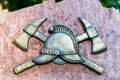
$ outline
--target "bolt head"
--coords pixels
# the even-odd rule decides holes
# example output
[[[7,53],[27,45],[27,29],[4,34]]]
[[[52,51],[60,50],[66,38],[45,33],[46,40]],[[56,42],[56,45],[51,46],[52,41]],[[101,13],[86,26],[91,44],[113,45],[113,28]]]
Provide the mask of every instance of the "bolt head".
[[[54,27],[53,26],[49,28],[49,33],[52,33],[54,31]]]

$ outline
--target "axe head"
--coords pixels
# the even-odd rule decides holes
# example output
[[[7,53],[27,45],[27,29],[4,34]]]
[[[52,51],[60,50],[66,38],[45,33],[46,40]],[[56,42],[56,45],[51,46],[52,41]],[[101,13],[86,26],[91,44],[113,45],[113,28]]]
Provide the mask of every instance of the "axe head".
[[[107,48],[105,44],[103,42],[99,37],[96,37],[92,39],[92,54],[98,54],[105,51]]]
[[[84,27],[84,29],[87,34],[89,39],[91,39],[92,43],[92,54],[97,54],[102,52],[106,50],[108,48],[106,46],[100,38],[98,32],[95,27],[92,26],[86,19],[78,17],[80,18],[77,18],[81,21]]]
[[[24,51],[28,51],[28,47],[29,41],[32,36],[34,36],[34,35],[38,29],[39,25],[41,25],[45,20],[46,22],[46,18],[40,18],[38,19],[25,27],[23,30],[23,32],[18,36],[16,38],[13,43],[19,48]]]
[[[28,43],[31,36],[25,32],[22,33],[18,36],[16,38],[13,43],[19,48],[24,51],[28,51]]]

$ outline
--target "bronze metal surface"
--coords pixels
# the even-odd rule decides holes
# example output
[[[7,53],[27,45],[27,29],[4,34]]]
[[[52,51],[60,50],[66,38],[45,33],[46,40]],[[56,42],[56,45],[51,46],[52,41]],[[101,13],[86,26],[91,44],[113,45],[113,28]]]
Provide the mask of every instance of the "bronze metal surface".
[[[81,20],[84,25],[85,33],[82,34],[78,36],[75,36],[71,29],[68,28],[68,27],[61,25],[55,25],[50,27],[48,31],[50,32],[50,35],[48,37],[43,34],[40,32],[38,32],[38,28],[39,24],[40,24],[46,20],[46,18],[41,18],[28,25],[24,28],[23,33],[22,33],[14,40],[14,44],[21,49],[25,51],[29,50],[28,49],[29,38],[34,37],[40,40],[45,43],[42,50],[41,48],[40,55],[34,58],[33,59],[23,63],[17,66],[13,69],[15,74],[17,74],[33,66],[38,65],[46,64],[53,61],[54,63],[59,64],[64,64],[68,62],[71,63],[79,63],[93,70],[98,73],[102,73],[104,72],[104,68],[95,63],[88,59],[81,56],[79,51],[79,47],[78,43],[87,40],[85,39],[90,39],[92,43],[92,52],[93,54],[97,54],[102,52],[106,50],[106,46],[105,45],[102,41],[98,35],[98,32],[95,27],[92,26],[86,19],[80,18],[78,19]]]
[[[23,29],[23,33],[22,33],[17,37],[16,38],[13,43],[19,48],[24,51],[27,51],[28,50],[28,46],[30,38],[33,37],[38,37],[36,38],[42,41],[43,41],[48,37],[43,34],[37,31],[40,24],[41,25],[45,20],[46,22],[46,18],[41,18],[39,19],[38,19],[32,23],[28,25]]]
[[[82,23],[85,31],[86,32],[81,35],[77,36],[78,43],[79,42],[81,42],[85,40],[90,39],[92,43],[92,48],[91,51],[92,49],[91,53],[94,54],[98,54],[105,51],[107,48],[106,46],[100,38],[98,32],[95,27],[92,26],[86,19],[82,18],[78,18]]]

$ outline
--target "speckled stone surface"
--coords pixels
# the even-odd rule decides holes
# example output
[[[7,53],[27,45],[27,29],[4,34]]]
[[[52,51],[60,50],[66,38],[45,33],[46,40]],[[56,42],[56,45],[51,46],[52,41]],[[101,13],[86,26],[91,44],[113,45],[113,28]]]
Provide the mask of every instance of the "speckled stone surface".
[[[2,11],[0,13],[0,80],[120,80],[120,16],[115,9],[109,9],[103,8],[101,4],[96,0],[63,0],[62,2],[56,3],[55,4],[54,0],[49,0],[49,1],[26,8],[14,12],[10,12]],[[95,55],[91,55],[91,43],[89,40],[82,43],[80,43],[79,48],[80,51],[82,56],[86,57],[95,62],[103,66],[105,69],[104,73],[101,75],[97,74],[91,70],[79,64],[71,64],[57,65],[53,63],[51,63],[44,65],[32,67],[32,68],[23,72],[18,75],[15,75],[12,70],[13,68],[19,64],[31,59],[39,55],[39,50],[43,47],[43,43],[32,37],[29,43],[29,48],[28,52],[24,52],[22,51],[13,44],[13,41],[17,35],[18,36],[22,31],[24,26],[40,17],[47,17],[48,19],[41,27],[40,25],[39,31],[47,35],[49,35],[48,33],[48,29],[51,25],[56,24],[62,24],[67,26],[72,29],[75,35],[78,35],[84,32],[81,24],[77,19],[79,16],[87,19],[92,25],[96,27],[99,32],[99,34],[102,39],[107,46],[107,51],[102,53],[103,54]]]

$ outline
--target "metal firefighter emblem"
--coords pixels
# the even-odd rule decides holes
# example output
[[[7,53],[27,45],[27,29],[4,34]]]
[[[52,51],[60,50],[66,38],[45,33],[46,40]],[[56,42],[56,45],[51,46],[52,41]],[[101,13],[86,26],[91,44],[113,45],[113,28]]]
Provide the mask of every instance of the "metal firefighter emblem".
[[[25,51],[26,51],[28,50],[28,46],[30,38],[33,37],[34,37],[38,39],[43,42],[44,42],[44,46],[43,47],[40,51],[40,55],[39,56],[32,59],[17,66],[13,69],[15,73],[16,74],[17,74],[33,66],[38,65],[45,64],[53,61],[54,63],[59,64],[64,64],[68,62],[71,63],[79,63],[97,72],[98,73],[103,73],[104,69],[104,68],[88,59],[80,55],[78,48],[79,48],[78,44],[83,41],[87,40],[87,39],[91,40],[92,44],[92,54],[97,54],[102,52],[106,50],[106,46],[105,45],[100,38],[96,29],[96,28],[91,25],[87,20],[82,18],[78,18],[83,24],[85,32],[82,34],[78,36],[75,36],[71,29],[63,25],[55,25],[50,27],[49,29],[50,35],[48,37],[42,33],[38,31],[38,29],[39,25],[46,21],[46,18],[41,18],[28,25],[23,29],[23,33],[22,33],[14,40],[14,44],[21,49]]]

